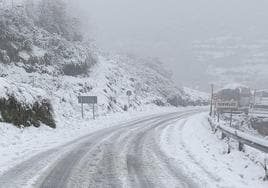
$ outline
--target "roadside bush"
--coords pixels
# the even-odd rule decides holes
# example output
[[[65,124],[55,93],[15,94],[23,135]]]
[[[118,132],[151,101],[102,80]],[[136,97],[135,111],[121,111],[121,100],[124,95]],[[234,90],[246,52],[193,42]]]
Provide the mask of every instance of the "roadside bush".
[[[169,98],[168,99],[168,103],[171,105],[176,107],[181,106],[186,106],[185,102],[180,95],[176,95],[174,96],[173,96]]]
[[[126,105],[124,105],[123,108],[124,111],[128,111],[128,106]]]
[[[159,99],[152,100],[154,101],[152,102],[158,106],[165,106],[165,103],[160,99]]]
[[[9,56],[8,56],[6,51],[5,50],[1,50],[0,48],[0,61],[4,63],[5,64],[10,63],[10,59]]]
[[[252,127],[256,130],[259,131],[257,132],[264,136],[268,136],[268,122],[267,120],[265,121],[260,120],[256,118],[253,118],[250,120],[251,126]]]
[[[63,73],[66,75],[70,76],[87,75],[89,71],[90,67],[89,65],[85,63],[81,64],[69,63],[71,64],[65,64],[62,69]]]

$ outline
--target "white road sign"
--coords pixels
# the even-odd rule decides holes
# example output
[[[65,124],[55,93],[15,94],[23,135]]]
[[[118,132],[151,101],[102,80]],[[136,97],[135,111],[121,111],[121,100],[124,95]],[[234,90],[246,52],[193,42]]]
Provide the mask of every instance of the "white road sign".
[[[216,105],[217,109],[237,109],[238,107],[238,102],[234,101],[223,101],[225,102],[221,101],[217,101]]]

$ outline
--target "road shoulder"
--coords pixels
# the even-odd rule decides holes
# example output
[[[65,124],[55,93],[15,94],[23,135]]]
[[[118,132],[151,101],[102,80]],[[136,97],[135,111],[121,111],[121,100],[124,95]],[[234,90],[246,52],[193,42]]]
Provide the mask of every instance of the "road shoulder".
[[[180,122],[167,128],[163,133],[162,138],[162,148],[170,157],[174,159],[175,163],[183,168],[187,169],[188,175],[193,177],[205,187],[235,187],[239,188],[252,187],[258,187],[260,188],[268,186],[267,182],[262,182],[263,170],[260,166],[256,164],[256,160],[262,159],[262,154],[249,148],[248,147],[246,153],[241,153],[235,149],[235,143],[232,143],[233,148],[231,154],[227,154],[227,145],[225,141],[219,139],[219,135],[212,134],[208,123],[206,114],[202,113],[189,118],[184,122]]]

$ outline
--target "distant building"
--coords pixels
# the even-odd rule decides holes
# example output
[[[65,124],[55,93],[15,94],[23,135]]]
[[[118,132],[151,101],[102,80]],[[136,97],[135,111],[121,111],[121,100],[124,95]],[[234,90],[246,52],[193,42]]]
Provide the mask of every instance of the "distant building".
[[[239,85],[233,86],[233,84],[231,88],[227,86],[217,92],[216,95],[217,100],[222,101],[235,101],[238,103],[238,107],[243,109],[248,108],[249,108],[252,102],[253,95],[252,94],[250,88],[245,86]]]
[[[250,115],[255,118],[261,119],[266,118],[267,120],[268,116],[268,91],[266,90],[263,90],[259,91],[255,91],[254,94],[254,100],[252,108],[250,111]]]
[[[268,91],[266,90],[262,90],[258,91],[255,91],[254,96],[254,105],[262,105],[260,104],[264,105],[268,105]]]

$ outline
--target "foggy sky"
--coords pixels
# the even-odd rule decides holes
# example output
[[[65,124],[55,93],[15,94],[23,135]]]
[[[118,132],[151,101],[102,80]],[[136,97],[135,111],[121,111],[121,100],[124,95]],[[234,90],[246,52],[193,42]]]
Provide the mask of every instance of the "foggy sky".
[[[90,36],[96,40],[97,46],[107,51],[120,52],[128,52],[140,55],[158,57],[164,61],[174,72],[174,77],[178,83],[196,81],[202,78],[203,65],[197,65],[191,51],[191,45],[193,41],[199,40],[203,40],[215,37],[227,35],[241,36],[247,38],[268,38],[266,18],[268,17],[268,0],[67,0],[72,4],[73,10],[83,16],[84,20],[88,21],[90,26],[87,31]]]

